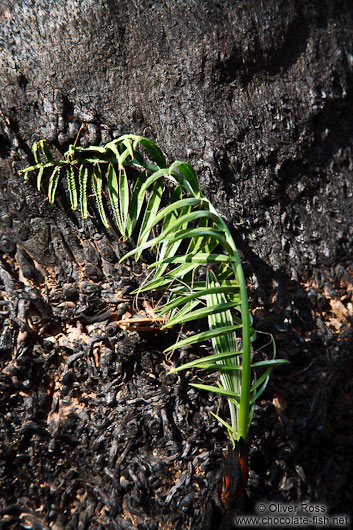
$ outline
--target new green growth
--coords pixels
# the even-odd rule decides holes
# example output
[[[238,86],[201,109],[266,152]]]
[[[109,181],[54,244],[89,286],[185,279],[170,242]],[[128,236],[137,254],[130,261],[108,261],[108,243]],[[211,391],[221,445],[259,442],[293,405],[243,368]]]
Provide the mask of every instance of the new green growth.
[[[92,146],[87,148],[71,145],[61,160],[55,161],[45,139],[35,143],[33,149],[36,164],[21,171],[27,176],[30,171],[37,171],[37,187],[41,190],[43,175],[49,170],[48,201],[53,204],[60,177],[66,176],[72,210],[80,208],[82,219],[88,218],[87,189],[93,187],[98,213],[103,224],[108,227],[103,189],[107,189],[110,204],[118,230],[126,241],[138,229],[136,247],[121,260],[134,256],[137,261],[145,249],[155,249],[155,261],[150,266],[154,276],[138,292],[159,290],[168,293],[168,302],[157,310],[159,315],[167,318],[165,328],[203,319],[208,323],[206,330],[178,341],[167,348],[167,352],[184,346],[212,341],[212,353],[174,368],[171,373],[192,369],[219,372],[219,379],[216,385],[192,384],[196,388],[225,396],[229,404],[230,421],[214,415],[227,430],[232,442],[246,440],[256,401],[266,388],[272,367],[288,361],[276,359],[275,343],[272,338],[273,352],[272,359],[254,363],[251,360],[251,344],[256,338],[249,309],[246,283],[235,243],[225,222],[211,203],[201,192],[195,171],[188,163],[176,161],[168,167],[164,155],[156,144],[145,138],[133,135],[124,135],[101,147]]]

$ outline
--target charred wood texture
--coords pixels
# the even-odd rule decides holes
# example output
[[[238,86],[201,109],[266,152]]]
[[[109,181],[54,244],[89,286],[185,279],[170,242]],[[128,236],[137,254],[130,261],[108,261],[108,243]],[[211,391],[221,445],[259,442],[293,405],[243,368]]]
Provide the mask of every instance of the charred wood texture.
[[[203,530],[231,528],[234,511],[253,512],[257,500],[269,500],[325,502],[335,513],[349,513],[352,494],[352,349],[353,113],[353,6],[351,1],[169,1],[11,0],[0,2],[0,314],[1,395],[0,520],[2,528],[104,528],[151,530],[161,528]],[[233,502],[233,494],[239,487],[239,462],[234,461],[232,509],[221,500],[222,465],[225,435],[208,411],[217,412],[222,403],[187,386],[194,373],[181,378],[166,376],[169,360],[161,353],[171,338],[148,325],[155,300],[133,300],[128,293],[140,283],[144,268],[117,264],[130,245],[119,240],[113,228],[105,230],[93,217],[84,222],[70,210],[65,188],[55,206],[49,205],[32,181],[26,182],[16,172],[33,161],[30,149],[32,142],[45,137],[58,152],[77,140],[80,145],[99,144],[130,131],[154,139],[171,159],[186,159],[199,171],[203,192],[211,198],[233,230],[245,264],[257,330],[275,333],[281,356],[288,356],[292,368],[278,369],[260,406],[255,411],[249,455],[249,479],[245,495]]]

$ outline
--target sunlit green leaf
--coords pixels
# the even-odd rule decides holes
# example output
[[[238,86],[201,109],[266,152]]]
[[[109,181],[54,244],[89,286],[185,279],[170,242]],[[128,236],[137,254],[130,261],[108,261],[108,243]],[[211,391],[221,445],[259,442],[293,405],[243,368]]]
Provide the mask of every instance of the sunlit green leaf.
[[[97,208],[102,222],[104,226],[109,227],[109,224],[107,220],[103,204],[102,193],[102,175],[101,170],[99,164],[95,164],[93,167],[93,175],[92,173],[93,181],[94,191],[96,199]]]
[[[49,148],[47,144],[46,140],[43,140],[39,141],[39,144],[43,153],[45,156],[48,162],[53,164],[55,163],[53,157]]]
[[[136,148],[137,144],[141,144],[148,154],[151,160],[155,162],[160,168],[166,168],[166,161],[164,156],[162,152],[158,146],[151,141],[146,138],[140,137],[136,137],[134,144],[134,149]]]
[[[107,174],[107,183],[109,196],[113,211],[114,217],[121,235],[124,235],[125,233],[120,213],[119,189],[117,176],[113,164],[109,164]]]
[[[210,385],[198,384],[190,383],[190,386],[203,390],[209,391],[218,394],[223,395],[227,397],[235,399],[237,401],[239,401],[240,397],[240,395],[234,392],[229,391],[223,388],[211,386]]]
[[[182,347],[189,344],[194,344],[205,341],[224,334],[231,333],[236,330],[242,327],[238,325],[232,326],[227,326],[213,330],[209,330],[191,336],[185,339],[181,340],[164,350],[166,352]]]
[[[230,309],[236,306],[237,304],[233,302],[231,303],[226,302],[226,303],[216,305],[209,307],[204,307],[201,309],[192,312],[185,316],[183,315],[179,316],[179,315],[172,319],[168,321],[168,323],[161,327],[163,329],[182,323],[191,321],[206,317],[212,314],[217,314],[215,313],[223,312],[227,309]]]
[[[56,166],[52,173],[52,174],[49,180],[48,197],[50,204],[54,203],[55,198],[55,194],[60,176],[60,172],[61,168],[60,166]]]
[[[150,195],[145,211],[138,240],[139,242],[139,246],[144,244],[148,239],[151,229],[154,224],[153,222],[156,216],[162,198],[164,187],[164,181],[162,177],[153,183],[150,193]],[[137,252],[136,259],[139,259],[141,252]]]
[[[192,368],[196,368],[204,363],[212,363],[218,361],[230,359],[236,355],[240,355],[244,352],[240,351],[236,352],[222,352],[222,354],[216,353],[218,354],[213,354],[208,356],[202,357],[184,364],[178,367],[171,369],[169,373],[174,373],[178,372]]]
[[[76,210],[78,202],[77,201],[77,194],[75,177],[73,167],[69,164],[66,169],[67,181],[69,191],[71,206],[73,210]]]
[[[120,214],[122,225],[122,230],[124,234],[128,237],[127,232],[127,228],[128,220],[130,215],[129,204],[130,199],[129,196],[129,186],[125,168],[120,166],[119,171],[118,183],[119,189],[119,202]]]
[[[87,200],[87,194],[88,172],[88,167],[83,165],[82,165],[79,170],[79,177],[80,199],[80,205],[81,215],[84,220],[88,217]]]
[[[37,179],[37,188],[39,192],[41,188],[41,182],[44,170],[44,167],[40,167],[38,172]]]
[[[179,161],[175,161],[170,167],[169,170],[170,174],[177,170],[183,175],[190,186],[191,190],[195,195],[199,195],[200,193],[199,185],[197,177],[195,172],[191,165],[187,163]]]

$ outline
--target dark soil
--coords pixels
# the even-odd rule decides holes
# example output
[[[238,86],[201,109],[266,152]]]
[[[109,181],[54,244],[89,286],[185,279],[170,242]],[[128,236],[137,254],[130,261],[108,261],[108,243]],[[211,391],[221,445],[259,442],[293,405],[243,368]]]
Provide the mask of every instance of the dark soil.
[[[223,458],[227,443],[225,432],[212,417],[209,411],[227,413],[223,401],[187,386],[198,377],[189,371],[180,377],[167,375],[168,367],[201,352],[181,351],[168,358],[162,350],[175,339],[175,332],[162,332],[150,322],[157,300],[134,299],[128,294],[144,277],[143,269],[118,265],[115,250],[89,221],[75,243],[86,251],[84,264],[75,261],[76,279],[59,280],[54,269],[45,269],[24,249],[3,254],[0,270],[2,282],[1,303],[1,436],[2,528],[34,528],[201,529],[232,528],[232,513],[254,513],[257,501],[305,501],[325,503],[333,513],[349,513],[352,494],[351,474],[352,436],[352,340],[353,267],[348,263],[314,274],[310,281],[288,280],[279,274],[264,289],[249,281],[249,292],[257,330],[275,333],[279,356],[290,359],[292,366],[277,369],[265,394],[256,407],[251,432],[248,488],[241,498],[231,498],[225,507],[220,498]],[[92,281],[92,273],[103,270],[106,276]],[[266,336],[259,335],[257,349],[267,342]],[[59,223],[64,213],[54,207],[53,211]],[[107,259],[101,258],[97,269],[97,248]],[[53,245],[61,246],[52,235]]]

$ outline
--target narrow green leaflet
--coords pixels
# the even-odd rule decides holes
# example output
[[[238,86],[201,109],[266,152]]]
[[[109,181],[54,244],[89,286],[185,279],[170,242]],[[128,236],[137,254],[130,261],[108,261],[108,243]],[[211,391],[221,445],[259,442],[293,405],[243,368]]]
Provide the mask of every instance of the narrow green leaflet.
[[[32,150],[36,164],[37,164],[41,165],[42,163],[41,156],[40,158],[40,153],[39,148],[40,150],[40,146],[39,142],[35,142],[32,147]]]
[[[218,360],[215,361],[219,366],[221,384],[219,383],[220,388],[228,393],[228,404],[231,418],[232,428],[238,430],[238,416],[237,405],[232,398],[230,394],[235,393],[240,394],[240,387],[241,368],[240,366],[235,332],[229,334],[217,336],[212,339],[213,348],[218,354]],[[212,313],[208,316],[209,328],[213,330],[228,326],[237,322],[242,326],[242,322],[234,318],[230,310],[227,307],[222,313]],[[206,298],[208,307],[224,303],[229,302],[230,296],[234,296],[233,292],[228,293],[227,292],[215,292],[210,292]],[[214,272],[209,269],[206,275],[206,286],[211,291],[215,289],[220,285]],[[224,358],[223,353],[228,351],[233,352],[233,356]],[[226,368],[235,368],[237,373],[227,373]],[[238,298],[237,302],[240,303],[240,297],[237,293]]]
[[[288,360],[284,359],[277,359],[273,360],[270,360],[262,361],[251,364],[252,369],[253,368],[264,367],[269,367],[281,365],[286,364],[290,364],[290,362]]]
[[[141,144],[148,154],[151,160],[157,164],[161,168],[166,168],[166,161],[164,156],[162,152],[158,146],[151,141],[145,138],[141,137],[135,137],[135,141],[132,148],[136,149],[137,144]]]
[[[109,224],[107,220],[103,204],[102,193],[102,175],[101,170],[99,164],[95,164],[93,167],[93,175],[92,173],[93,180],[93,184],[97,207],[101,219],[104,226],[109,227]]]
[[[154,182],[151,189],[150,194],[144,215],[138,240],[139,242],[139,246],[144,244],[148,239],[151,230],[154,223],[153,222],[155,218],[159,208],[163,193],[164,189],[164,182],[163,178],[160,178]],[[142,251],[136,253],[136,260],[139,259]]]
[[[49,201],[51,204],[54,203],[55,198],[55,194],[60,176],[60,172],[61,168],[60,166],[56,166],[52,173],[52,174],[49,180],[48,195]]]
[[[148,190],[157,181],[168,174],[168,170],[166,169],[159,169],[159,170],[155,172],[147,178],[141,187],[139,191],[139,201],[143,201]]]
[[[231,250],[227,241],[224,237],[222,230],[215,228],[206,228],[200,227],[198,228],[182,230],[178,233],[165,236],[165,238],[170,240],[177,241],[181,239],[183,240],[187,238],[191,238],[204,236],[211,237],[218,241],[218,243],[222,245],[227,251]]]
[[[200,365],[207,363],[219,362],[224,360],[231,359],[236,355],[240,355],[244,352],[240,351],[235,352],[231,351],[232,352],[222,352],[222,354],[219,353],[199,358],[193,361],[191,361],[180,366],[170,370],[169,373],[174,373],[178,372],[192,368],[196,368]]]
[[[168,321],[168,323],[164,325],[161,329],[165,329],[172,326],[182,323],[204,318],[212,314],[223,312],[227,309],[230,309],[237,306],[238,304],[231,302],[227,302],[222,304],[217,304],[213,306],[203,308],[192,312],[187,314],[186,316],[182,315],[180,316],[178,315],[172,319]]]
[[[41,189],[41,182],[44,170],[44,167],[40,167],[38,172],[37,179],[37,188],[39,192]]]
[[[236,443],[233,434],[237,434],[237,433],[236,429],[235,429],[224,420],[222,418],[210,411],[213,416],[227,429],[228,433],[229,436],[234,446],[235,446]]]
[[[206,254],[211,254],[220,243],[208,235],[207,236],[199,237],[190,239],[186,255],[195,254],[200,250]],[[214,224],[210,219],[206,218],[201,218],[194,224],[194,228],[205,228],[203,229],[211,228]],[[209,210],[208,205],[205,209]]]
[[[48,147],[47,142],[44,140],[40,140],[39,143],[41,149],[44,155],[49,163],[55,164],[53,157],[49,148]]]
[[[69,191],[70,199],[72,210],[76,210],[78,204],[77,199],[76,181],[75,179],[74,170],[72,166],[68,165],[66,169],[67,181]]]
[[[131,160],[133,160],[135,156],[133,147],[132,140],[128,138],[122,140],[122,144],[125,146],[127,151],[131,158]]]
[[[240,396],[239,394],[231,391],[229,391],[223,388],[211,386],[210,385],[198,384],[190,383],[190,386],[203,390],[209,391],[215,393],[226,396],[226,397],[235,399],[238,403],[239,402]]]
[[[182,217],[184,219],[184,223],[178,226],[182,230],[187,228],[187,223],[185,223],[185,216],[191,212],[192,204],[182,204],[179,201],[179,210],[170,211],[165,218],[162,227],[162,233],[167,233],[171,231],[175,231],[179,221]],[[158,244],[157,260],[161,260],[162,258],[173,257],[178,251],[183,242],[182,240],[172,241],[165,239]],[[165,274],[165,272],[168,268],[168,264],[162,264],[155,269],[155,278],[158,278]],[[186,271],[189,267],[185,264],[180,266],[180,270],[185,271],[184,280],[186,280],[189,273]],[[176,186],[178,190],[182,191],[180,187]]]
[[[144,200],[144,197],[140,198],[140,192],[141,188],[145,182],[147,177],[146,173],[140,173],[136,180],[131,197],[130,201],[130,205],[127,218],[125,234],[125,239],[129,238],[132,234],[135,228],[136,224],[141,212]]]
[[[196,298],[202,298],[206,299],[206,297],[212,294],[219,293],[233,293],[235,287],[226,285],[228,286],[220,286],[209,288],[205,288],[201,290],[198,290],[187,295],[179,297],[176,299],[162,306],[158,311],[161,312],[166,312],[176,307],[185,305],[188,302]]]
[[[135,290],[132,294],[142,293],[143,292],[157,290],[165,290],[175,283],[186,274],[193,271],[198,265],[196,264],[190,264],[186,270],[184,265],[173,269],[172,273],[168,273],[168,274],[160,278],[154,279]]]
[[[181,340],[165,349],[164,351],[167,352],[171,351],[177,348],[180,348],[186,345],[190,344],[194,344],[208,340],[213,338],[219,336],[230,333],[242,327],[239,325],[234,325],[232,326],[227,326],[220,328],[199,333],[191,336],[186,339]]]
[[[99,154],[105,154],[106,152],[106,147],[94,146],[85,147],[75,146],[73,150],[70,152],[80,152],[84,153],[88,152],[92,153],[93,152]]]
[[[250,391],[252,392],[256,389],[266,380],[269,375],[270,371],[271,368],[269,368],[261,375],[251,387]]]
[[[30,166],[24,169],[19,171],[20,174],[26,174],[30,172],[38,170],[41,168],[53,167],[54,165],[53,163],[49,163],[43,164],[39,163],[32,166]]]
[[[108,192],[114,216],[116,222],[121,235],[125,235],[125,229],[124,231],[123,222],[120,213],[119,190],[118,181],[116,173],[114,166],[110,163],[108,166],[107,175],[107,180]]]
[[[121,167],[119,170],[119,199],[120,217],[121,219],[123,233],[127,239],[128,235],[126,231],[129,217],[129,186],[125,168]]]
[[[121,169],[122,165],[121,158],[121,154],[117,145],[115,141],[113,141],[109,143],[104,146],[111,151],[115,156],[118,163],[119,169]]]
[[[177,316],[180,318],[183,316],[188,315],[199,306],[203,302],[200,300],[196,299],[191,301],[186,304],[181,308],[177,308],[173,309],[167,313],[169,320],[169,322]],[[169,300],[171,301],[176,298],[176,296],[172,291]]]
[[[88,217],[87,198],[88,171],[88,167],[84,165],[83,164],[80,168],[79,173],[79,178],[80,200],[80,207],[82,219],[86,219]]]
[[[125,255],[121,261],[137,253],[140,253],[148,248],[152,248],[161,242],[166,241],[176,242],[188,238],[197,237],[200,235],[204,235],[206,229],[181,229],[179,233],[176,231],[186,225],[190,222],[201,217],[206,217],[208,218],[214,215],[207,211],[200,211],[198,212],[193,212],[178,219],[158,236],[140,245]],[[225,245],[227,245],[226,240],[222,238],[220,229],[207,229],[208,234],[212,233],[212,234],[217,236],[217,239]]]
[[[189,186],[187,186],[183,183],[185,187],[189,190],[191,187],[191,192],[197,196],[199,196],[200,192],[198,180],[195,172],[191,165],[187,163],[179,161],[176,161],[170,166],[169,171],[171,175],[177,170],[182,174]]]
[[[191,253],[190,254],[180,255],[164,258],[163,260],[157,261],[150,265],[149,264],[149,268],[154,268],[159,266],[162,264],[173,264],[178,263],[182,264],[187,263],[210,264],[220,263],[222,262],[227,263],[231,263],[231,259],[229,256],[221,254],[213,254],[199,253],[195,254]]]
[[[141,169],[146,170],[147,168],[147,166],[146,161],[141,153],[141,152],[136,149],[133,151],[134,158],[130,161],[130,166],[133,167],[134,167],[139,170]]]
[[[169,227],[171,222],[173,218],[171,214],[180,211],[182,208],[192,206],[202,206],[204,200],[196,198],[189,198],[187,199],[175,200],[172,195],[171,204],[160,210],[151,223],[150,228],[155,226],[162,221],[164,221],[163,230],[165,230]],[[147,230],[148,229],[144,229],[141,233],[140,238],[144,237]],[[174,215],[174,219],[178,219],[178,215]],[[178,188],[177,192],[181,192],[181,188]],[[189,210],[186,212],[189,213]]]
[[[228,365],[222,364],[217,361],[217,363],[204,363],[200,364],[197,368],[203,370],[214,370],[219,372],[221,376],[227,373],[228,372],[240,372],[243,368],[239,365]]]
[[[269,381],[269,379],[270,375],[268,373],[264,381],[264,382],[256,394],[252,395],[250,399],[250,405],[253,405],[262,394],[265,390]]]

